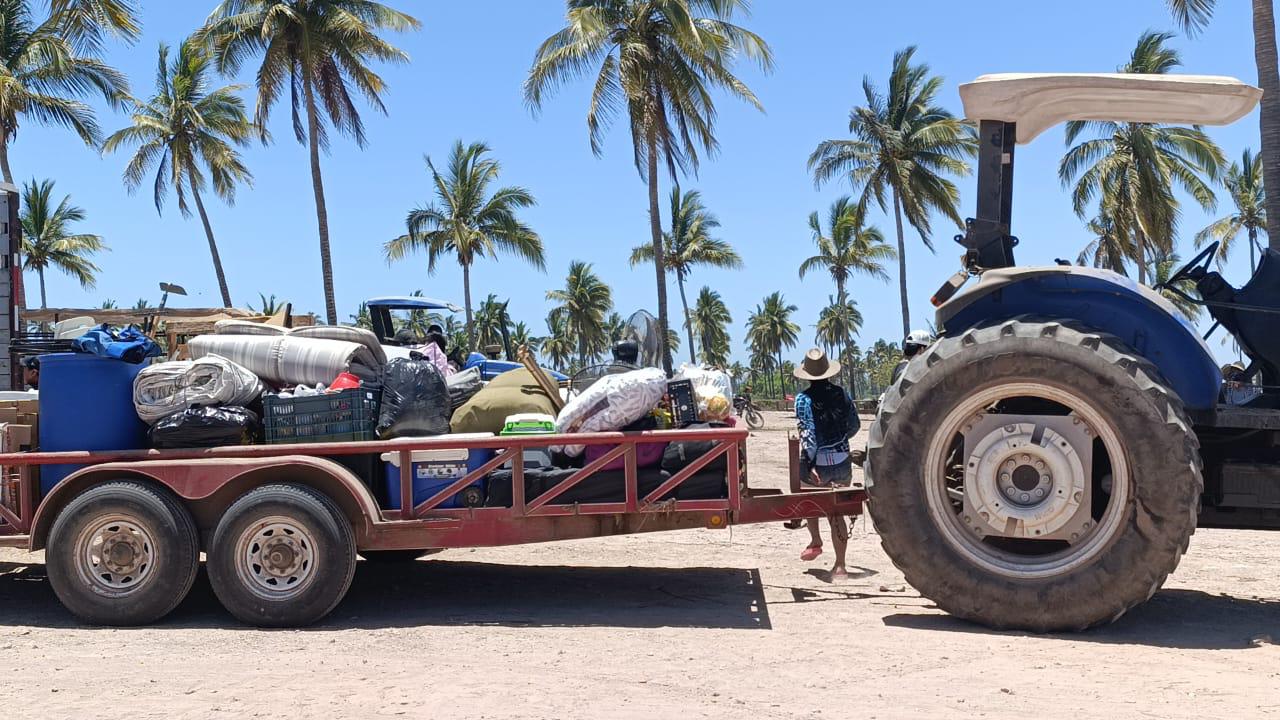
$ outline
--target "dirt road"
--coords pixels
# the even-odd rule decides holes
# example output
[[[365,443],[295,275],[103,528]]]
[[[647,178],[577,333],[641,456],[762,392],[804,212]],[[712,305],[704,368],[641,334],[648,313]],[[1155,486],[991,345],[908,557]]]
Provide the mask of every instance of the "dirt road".
[[[777,525],[659,534],[502,549],[450,552],[400,567],[361,565],[349,597],[322,626],[296,631],[260,631],[241,627],[216,605],[203,574],[189,598],[162,626],[140,630],[80,627],[57,603],[44,576],[43,557],[0,549],[0,694],[9,717],[54,718],[350,717],[545,718],[907,718],[940,717],[1131,718],[1280,717],[1280,533],[1201,530],[1176,575],[1152,601],[1112,626],[1080,635],[1040,636],[995,632],[950,619],[909,589],[880,549],[873,529],[858,521],[850,554],[856,576],[848,585],[829,585],[796,558],[806,539]],[[772,413],[769,428],[751,438],[752,483],[783,484],[786,417]]]

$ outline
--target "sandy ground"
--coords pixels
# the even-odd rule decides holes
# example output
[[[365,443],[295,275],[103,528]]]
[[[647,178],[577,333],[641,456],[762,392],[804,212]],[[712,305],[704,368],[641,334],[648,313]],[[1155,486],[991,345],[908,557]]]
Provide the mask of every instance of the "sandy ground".
[[[812,566],[796,560],[806,535],[774,524],[448,553],[400,567],[361,565],[349,596],[321,626],[298,631],[260,631],[239,626],[216,604],[203,573],[191,595],[161,626],[144,629],[83,628],[60,607],[45,579],[42,556],[0,549],[0,691],[8,716],[40,718],[350,717],[547,718],[919,718],[923,717],[1150,718],[1280,717],[1280,533],[1202,530],[1175,576],[1152,601],[1109,627],[1081,635],[1037,636],[992,631],[948,618],[903,583],[865,521],[857,522],[850,556],[856,576],[848,585],[826,585]],[[771,413],[769,427],[751,439],[752,484],[783,483],[786,417]]]

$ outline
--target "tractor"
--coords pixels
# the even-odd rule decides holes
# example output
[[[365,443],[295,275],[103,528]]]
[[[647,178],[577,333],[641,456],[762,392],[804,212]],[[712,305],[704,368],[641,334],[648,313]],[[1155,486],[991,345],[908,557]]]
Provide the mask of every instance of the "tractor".
[[[1015,147],[1058,123],[1076,121],[1225,125],[1251,112],[1261,96],[1259,89],[1226,77],[1116,74],[991,74],[959,87],[965,111],[978,129],[977,208],[958,241],[964,248],[962,269],[933,296],[939,339],[914,358],[882,401],[870,433],[866,463],[869,509],[888,555],[915,589],[954,616],[998,628],[1046,632],[1081,630],[1113,621],[1154,594],[1177,565],[1197,527],[1280,529],[1280,255],[1268,249],[1249,282],[1237,289],[1210,267],[1216,245],[1209,245],[1162,285],[1207,309],[1215,323],[1230,333],[1250,363],[1230,383],[1235,391],[1244,382],[1253,392],[1224,392],[1223,372],[1199,332],[1162,293],[1107,270],[1069,265],[1016,267],[1011,219]]]

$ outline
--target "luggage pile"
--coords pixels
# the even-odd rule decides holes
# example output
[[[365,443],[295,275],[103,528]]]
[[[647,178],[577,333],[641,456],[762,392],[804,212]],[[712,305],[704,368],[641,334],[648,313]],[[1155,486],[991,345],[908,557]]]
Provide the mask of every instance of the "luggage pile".
[[[133,446],[172,449],[264,443],[340,443],[412,437],[449,436],[470,440],[515,435],[560,435],[721,425],[730,421],[730,380],[724,372],[685,365],[672,380],[656,368],[618,367],[584,387],[568,390],[547,372],[541,379],[525,366],[497,374],[487,381],[477,367],[457,372],[432,348],[381,344],[374,332],[356,327],[322,326],[291,329],[240,320],[222,320],[213,334],[193,337],[187,346],[193,359],[142,364],[161,352],[151,340],[131,329],[118,333],[98,327],[76,343],[79,351],[133,366],[114,375],[124,380],[139,427]],[[525,475],[525,498],[532,500],[611,451],[611,446],[575,444],[567,438],[551,448],[529,448],[520,460]],[[492,460],[490,450],[421,450],[411,453],[412,500],[416,505]],[[636,446],[641,493],[651,492],[707,450],[696,443],[651,442]],[[402,453],[332,456],[364,480],[385,507],[396,509],[401,504]],[[514,463],[510,461],[441,503],[440,507],[511,506]],[[560,503],[621,501],[625,494],[624,455],[620,454],[554,502]],[[677,488],[668,497],[724,497],[726,464],[722,456]],[[107,389],[119,381],[100,381],[95,403],[111,403]],[[85,393],[70,372],[59,381],[71,393]]]

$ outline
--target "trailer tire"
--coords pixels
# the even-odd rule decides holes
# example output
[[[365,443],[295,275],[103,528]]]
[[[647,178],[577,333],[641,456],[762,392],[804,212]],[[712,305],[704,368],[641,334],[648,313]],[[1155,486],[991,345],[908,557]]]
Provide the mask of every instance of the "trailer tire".
[[[240,621],[260,627],[296,627],[314,623],[329,614],[345,596],[356,568],[355,533],[333,500],[311,489],[295,485],[279,484],[260,487],[245,493],[229,507],[218,522],[208,554],[207,566],[211,584],[222,605]]]
[[[868,443],[869,510],[886,552],[911,585],[949,614],[993,627],[1045,632],[1083,629],[1112,621],[1152,596],[1177,565],[1193,533],[1203,484],[1198,442],[1180,400],[1155,367],[1114,337],[1066,322],[1019,318],[943,338],[909,364],[901,379],[886,392]],[[1084,477],[1105,491],[1092,491],[1104,509],[1092,504],[1076,521],[1088,529],[1058,554],[1028,555],[1037,540],[1008,540],[978,524],[967,494],[989,477],[1006,483],[1019,475],[982,474],[984,456],[955,452],[957,439],[992,427],[972,407],[1003,392],[1009,397],[1074,397],[1079,408],[1063,402],[1088,428],[1100,420],[1098,429],[1083,434],[1093,449],[1103,447],[1108,464],[1114,448],[1120,460],[1101,478],[1094,464]],[[958,509],[954,484],[949,505],[947,484],[962,476],[965,505]],[[989,438],[1016,428],[997,422]],[[940,501],[931,484],[944,485]],[[1016,461],[1000,456],[998,468]],[[994,536],[996,549],[983,555]],[[1044,450],[1032,441],[1030,454]]]
[[[187,595],[198,572],[199,540],[193,520],[181,503],[166,491],[135,481],[113,481],[94,486],[72,499],[58,514],[51,528],[46,551],[46,567],[51,586],[63,605],[80,619],[93,624],[122,626],[143,625],[159,620],[173,610]]]

